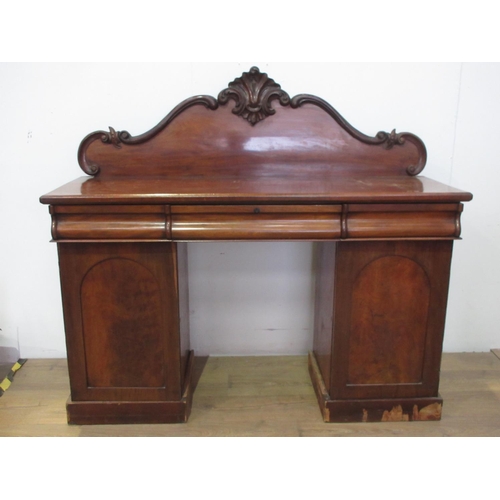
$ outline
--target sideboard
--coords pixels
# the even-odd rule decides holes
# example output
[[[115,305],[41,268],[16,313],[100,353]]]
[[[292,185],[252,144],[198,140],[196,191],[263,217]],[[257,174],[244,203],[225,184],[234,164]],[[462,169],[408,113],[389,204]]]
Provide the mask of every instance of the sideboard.
[[[309,371],[324,422],[440,420],[443,402],[438,390],[453,241],[460,238],[462,203],[471,200],[473,195],[419,175],[426,164],[426,145],[414,133],[380,132],[372,138],[356,130],[324,99],[304,93],[291,98],[275,81],[254,67],[230,83],[216,98],[204,95],[191,97],[178,105],[157,126],[139,136],[112,129],[91,133],[82,140],[77,161],[86,175],[41,197],[52,215],[52,240],[57,241],[71,394],[67,404],[68,422],[74,424],[187,422],[192,404],[194,352],[190,348],[189,329],[187,245],[193,241],[314,241],[316,277],[313,350],[309,355]]]

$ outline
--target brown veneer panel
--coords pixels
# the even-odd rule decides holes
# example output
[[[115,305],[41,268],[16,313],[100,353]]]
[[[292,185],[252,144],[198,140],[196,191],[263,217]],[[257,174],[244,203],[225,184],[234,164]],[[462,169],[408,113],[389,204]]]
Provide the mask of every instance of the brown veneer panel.
[[[326,164],[306,164],[293,169],[286,165],[270,165],[260,171],[260,175],[212,174],[189,175],[189,173],[157,177],[118,177],[106,179],[90,177],[80,177],[41,197],[41,203],[60,205],[80,205],[145,204],[218,204],[225,203],[238,204],[247,203],[251,205],[275,203],[279,204],[358,203],[385,203],[394,204],[435,203],[467,201],[472,200],[472,194],[446,185],[425,177],[397,176],[378,176],[367,173],[361,175],[332,173]]]
[[[173,243],[77,243],[58,245],[69,370],[73,401],[93,400],[124,401],[176,401],[181,395],[178,324],[178,301],[175,276],[176,272],[175,249]]]
[[[456,236],[459,231],[457,228],[457,214],[452,212],[367,212],[365,213],[349,213],[347,220],[347,236],[351,238],[385,238],[436,237],[451,238]]]
[[[186,109],[158,134],[142,144],[120,144],[120,149],[96,139],[88,148],[86,154],[88,163],[101,166],[100,177],[139,175],[205,175],[239,173],[245,176],[258,176],[273,163],[278,169],[280,164],[289,169],[302,169],[310,163],[313,156],[315,163],[327,163],[336,172],[364,172],[368,169],[375,174],[387,174],[394,173],[406,175],[406,166],[419,163],[419,152],[410,141],[389,150],[379,145],[364,144],[340,127],[336,121],[323,110],[312,104],[304,104],[301,108],[279,107],[274,115],[268,117],[254,127],[232,113],[232,105],[220,106],[215,110],[196,105]]]
[[[85,214],[61,214],[54,217],[55,239],[132,239],[166,239],[169,237],[168,230],[168,221],[164,214],[94,214],[90,217]]]
[[[163,359],[165,340],[162,334],[162,318],[163,314],[159,284],[154,275],[141,264],[125,258],[112,258],[100,262],[91,268],[84,278],[81,285],[81,302],[87,374],[87,380],[90,387],[161,387],[165,385],[165,373]]]
[[[420,383],[422,378],[424,350],[430,292],[429,279],[421,266],[409,258],[393,255],[378,258],[364,267],[357,277],[352,290],[352,300],[348,379],[350,384]]]
[[[332,239],[340,237],[340,214],[320,214],[316,215],[292,214],[284,215],[263,213],[254,215],[246,214],[172,214],[172,238],[176,240],[216,240],[295,239]]]
[[[403,241],[351,242],[338,242],[335,277],[334,322],[332,367],[330,386],[331,399],[355,399],[417,397],[437,397],[439,378],[439,371],[445,320],[452,246],[453,241]],[[396,270],[391,270],[392,265],[396,266]]]
[[[332,349],[333,316],[334,296],[335,264],[335,256],[337,246],[335,242],[318,242],[314,244],[315,276],[316,280],[315,285],[314,324],[313,350],[327,390],[330,390],[331,357]]]
[[[178,296],[179,318],[180,360],[181,358],[181,385],[184,386],[186,370],[190,349],[189,309],[188,265],[188,247],[186,243],[176,243],[177,269],[176,287]]]

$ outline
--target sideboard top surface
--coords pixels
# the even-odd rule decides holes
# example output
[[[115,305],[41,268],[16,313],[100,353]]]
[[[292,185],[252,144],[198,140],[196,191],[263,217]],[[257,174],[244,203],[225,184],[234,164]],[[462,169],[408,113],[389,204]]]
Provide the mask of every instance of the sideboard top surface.
[[[473,198],[470,193],[454,188],[425,177],[395,176],[360,177],[353,176],[337,177],[324,172],[320,175],[310,176],[305,175],[301,176],[257,175],[254,170],[255,178],[222,176],[201,178],[185,176],[168,177],[126,178],[103,179],[88,177],[81,177],[41,197],[42,203],[57,205],[96,204],[217,204],[280,203],[284,204],[293,203],[319,204],[344,203],[420,203],[469,201]]]

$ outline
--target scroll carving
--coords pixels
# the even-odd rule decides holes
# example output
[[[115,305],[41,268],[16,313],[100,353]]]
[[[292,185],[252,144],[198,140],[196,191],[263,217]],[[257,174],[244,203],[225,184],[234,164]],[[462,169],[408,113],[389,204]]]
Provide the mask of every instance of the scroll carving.
[[[184,101],[172,110],[161,122],[148,132],[134,137],[128,131],[116,131],[110,126],[109,132],[103,131],[94,132],[85,137],[80,146],[78,153],[78,161],[83,171],[90,175],[97,175],[100,170],[99,162],[90,160],[87,156],[87,150],[92,143],[99,140],[104,144],[108,144],[117,149],[123,150],[123,145],[137,145],[147,142],[161,132],[177,117],[189,108],[200,104],[213,111],[233,100],[235,104],[232,113],[244,119],[252,126],[275,114],[276,110],[272,107],[273,101],[278,101],[282,106],[296,109],[307,104],[313,105],[323,110],[344,130],[355,139],[367,145],[378,146],[388,150],[402,146],[407,143],[411,143],[417,150],[418,157],[414,163],[406,166],[406,173],[413,176],[419,174],[423,169],[426,163],[427,155],[425,145],[416,135],[407,132],[397,133],[395,129],[391,133],[380,131],[373,137],[363,134],[346,121],[328,102],[314,95],[304,94],[297,95],[292,98],[272,79],[265,73],[261,73],[257,67],[253,67],[248,71],[229,83],[227,88],[221,91],[216,99],[211,96],[195,96]],[[124,150],[119,155],[127,155]]]
[[[373,145],[379,145],[389,150],[398,145],[401,146],[407,141],[412,143],[417,149],[419,154],[419,161],[414,165],[409,165],[406,170],[408,174],[413,176],[419,174],[425,166],[427,157],[426,149],[422,140],[415,135],[407,132],[397,133],[394,128],[390,134],[384,131],[378,132],[375,137],[368,136],[360,132],[344,119],[340,113],[324,100],[316,96],[305,94],[301,94],[291,98],[290,105],[293,108],[297,108],[307,103],[313,104],[324,110],[328,114],[347,132],[353,137],[363,143]]]
[[[290,101],[289,95],[280,88],[282,87],[272,79],[270,79],[266,73],[261,73],[257,67],[252,67],[249,72],[244,72],[241,77],[237,78],[224,90],[219,93],[218,100],[220,104],[225,104],[232,98],[237,104],[231,112],[247,120],[252,126],[269,116],[273,115],[276,111],[271,106],[271,100],[278,99],[282,106],[288,105]]]
[[[426,164],[427,154],[424,143],[416,135],[405,132],[397,134],[394,128],[389,135],[385,132],[380,132],[376,135],[384,138],[383,144],[386,149],[391,149],[396,145],[402,145],[407,141],[412,143],[417,149],[419,153],[419,162],[415,165],[411,165],[407,167],[407,173],[410,175],[416,175],[422,171]]]
[[[149,131],[138,136],[133,136],[127,131],[122,131],[116,132],[111,126],[109,132],[103,131],[94,132],[85,137],[80,146],[78,152],[78,161],[80,166],[84,172],[90,175],[97,175],[100,169],[99,166],[89,162],[86,156],[86,152],[91,143],[97,140],[101,140],[104,144],[111,144],[120,150],[122,144],[132,145],[144,143],[153,138],[169,125],[174,119],[184,111],[194,105],[202,104],[209,109],[214,110],[218,108],[218,103],[216,99],[211,96],[195,96],[184,101],[177,106],[157,125]]]

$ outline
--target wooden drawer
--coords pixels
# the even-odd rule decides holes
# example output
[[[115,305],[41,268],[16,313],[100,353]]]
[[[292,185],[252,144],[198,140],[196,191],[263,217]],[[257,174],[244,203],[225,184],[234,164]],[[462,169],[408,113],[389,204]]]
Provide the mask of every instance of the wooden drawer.
[[[430,204],[372,204],[318,205],[187,205],[177,206],[155,205],[128,205],[58,206],[50,207],[53,219],[52,234],[55,241],[143,241],[276,240],[307,240],[410,239],[454,239],[460,236],[460,215],[463,207],[461,203]]]
[[[457,202],[450,204],[350,204],[345,206],[346,233],[343,237],[347,239],[394,238],[457,238],[460,234],[460,216],[463,206]]]
[[[61,206],[51,207],[53,221],[52,226],[52,236],[55,241],[110,240],[170,240],[170,233],[169,208],[161,205],[114,205],[110,206],[98,205],[96,206]]]
[[[221,206],[175,206],[171,206],[172,239],[182,241],[223,240],[313,240],[336,239],[340,238],[341,232],[341,205],[257,205]]]

